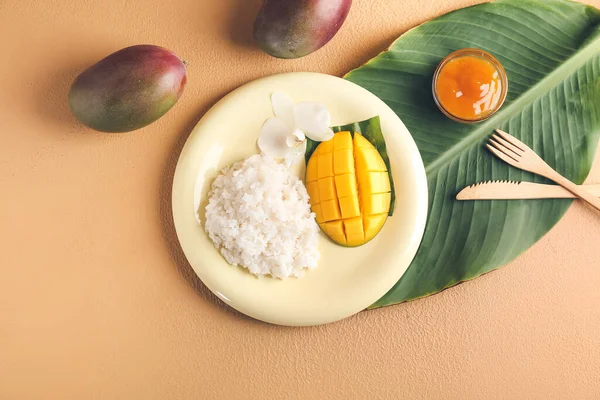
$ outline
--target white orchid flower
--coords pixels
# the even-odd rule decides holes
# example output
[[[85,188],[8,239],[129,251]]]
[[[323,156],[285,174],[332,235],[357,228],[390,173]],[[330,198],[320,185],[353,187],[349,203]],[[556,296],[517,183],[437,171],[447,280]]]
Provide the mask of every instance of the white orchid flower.
[[[290,167],[305,153],[307,145],[306,139],[307,137],[314,141],[327,141],[333,138],[334,133],[330,128],[331,117],[326,108],[319,103],[305,102],[294,104],[288,96],[282,93],[277,92],[270,96],[275,117],[267,120],[262,127],[258,140],[258,145],[263,154],[278,159],[284,159],[286,166]]]

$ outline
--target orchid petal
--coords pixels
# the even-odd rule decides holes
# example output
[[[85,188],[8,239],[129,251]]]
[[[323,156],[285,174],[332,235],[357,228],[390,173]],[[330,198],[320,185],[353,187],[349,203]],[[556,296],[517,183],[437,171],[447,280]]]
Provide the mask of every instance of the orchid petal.
[[[285,163],[288,168],[300,160],[302,155],[305,154],[307,146],[307,142],[305,141],[295,147],[291,148],[288,154],[285,158]]]
[[[291,99],[286,95],[280,92],[275,92],[271,97],[273,111],[276,117],[281,119],[288,126],[290,130],[296,128],[296,118],[294,109],[294,105]]]
[[[302,155],[305,154],[307,147],[307,142],[305,139],[302,143],[297,146],[294,150],[298,155]]]
[[[263,125],[260,132],[258,140],[258,145],[260,149],[264,154],[274,158],[285,158],[290,149],[285,140],[291,135],[291,131],[283,120],[276,118],[269,118]]]
[[[323,142],[331,140],[334,137],[335,133],[329,127],[321,136],[320,134],[320,139],[319,141]]]
[[[329,125],[330,127],[331,119],[330,114],[324,106],[318,103],[306,102],[302,102],[295,105],[295,114],[297,126],[296,127],[300,129],[311,139],[315,141],[323,141],[327,138],[331,139]]]
[[[290,147],[294,147],[306,140],[306,137],[303,132],[298,129],[296,129],[286,138],[286,142],[289,148]]]
[[[306,136],[302,130],[298,129],[294,129],[292,132],[293,135],[301,142],[305,140],[306,138]]]
[[[289,148],[292,148],[296,146],[299,142],[297,139],[297,137],[293,135],[289,135],[286,139],[286,143]]]

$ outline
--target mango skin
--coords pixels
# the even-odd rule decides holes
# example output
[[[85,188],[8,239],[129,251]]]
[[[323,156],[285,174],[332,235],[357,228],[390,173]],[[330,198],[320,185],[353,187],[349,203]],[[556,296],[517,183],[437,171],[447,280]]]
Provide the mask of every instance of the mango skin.
[[[103,132],[127,132],[141,128],[157,120],[173,107],[183,92],[187,79],[185,64],[172,52],[164,48],[152,45],[137,45],[122,49],[108,56],[81,73],[74,82],[69,93],[69,106],[74,116],[83,124],[95,130]]]
[[[342,26],[350,10],[352,0],[265,0],[263,5],[256,19],[254,27],[254,37],[262,49],[267,53],[277,58],[290,59],[303,57],[321,48],[331,40]]]

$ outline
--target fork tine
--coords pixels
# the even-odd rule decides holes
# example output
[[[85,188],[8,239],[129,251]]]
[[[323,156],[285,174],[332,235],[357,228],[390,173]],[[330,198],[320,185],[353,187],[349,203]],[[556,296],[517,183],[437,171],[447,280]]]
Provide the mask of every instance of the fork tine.
[[[492,139],[489,139],[489,143],[496,149],[504,154],[517,162],[520,161],[520,155],[515,153],[502,144]]]
[[[487,149],[492,152],[495,156],[499,158],[505,162],[510,165],[518,168],[517,164],[519,163],[514,159],[506,155],[502,152],[491,145],[490,144],[486,144]]]
[[[494,130],[502,137],[516,147],[523,151],[525,151],[530,148],[525,144],[513,136],[499,129]]]
[[[500,144],[508,149],[517,156],[519,156],[519,157],[523,155],[523,151],[506,140],[498,135],[494,134],[492,136],[493,140],[494,139]]]

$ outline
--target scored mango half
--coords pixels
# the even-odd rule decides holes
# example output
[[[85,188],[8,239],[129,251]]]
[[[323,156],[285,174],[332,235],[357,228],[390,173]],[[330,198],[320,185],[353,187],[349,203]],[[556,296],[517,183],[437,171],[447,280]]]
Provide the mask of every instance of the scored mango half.
[[[316,221],[327,236],[340,245],[352,247],[360,246],[368,242],[377,235],[387,220],[391,199],[390,180],[386,165],[376,148],[359,133],[354,133],[354,139],[350,132],[339,132],[332,139],[319,145],[308,161],[306,175],[307,188],[312,209],[316,216]]]

